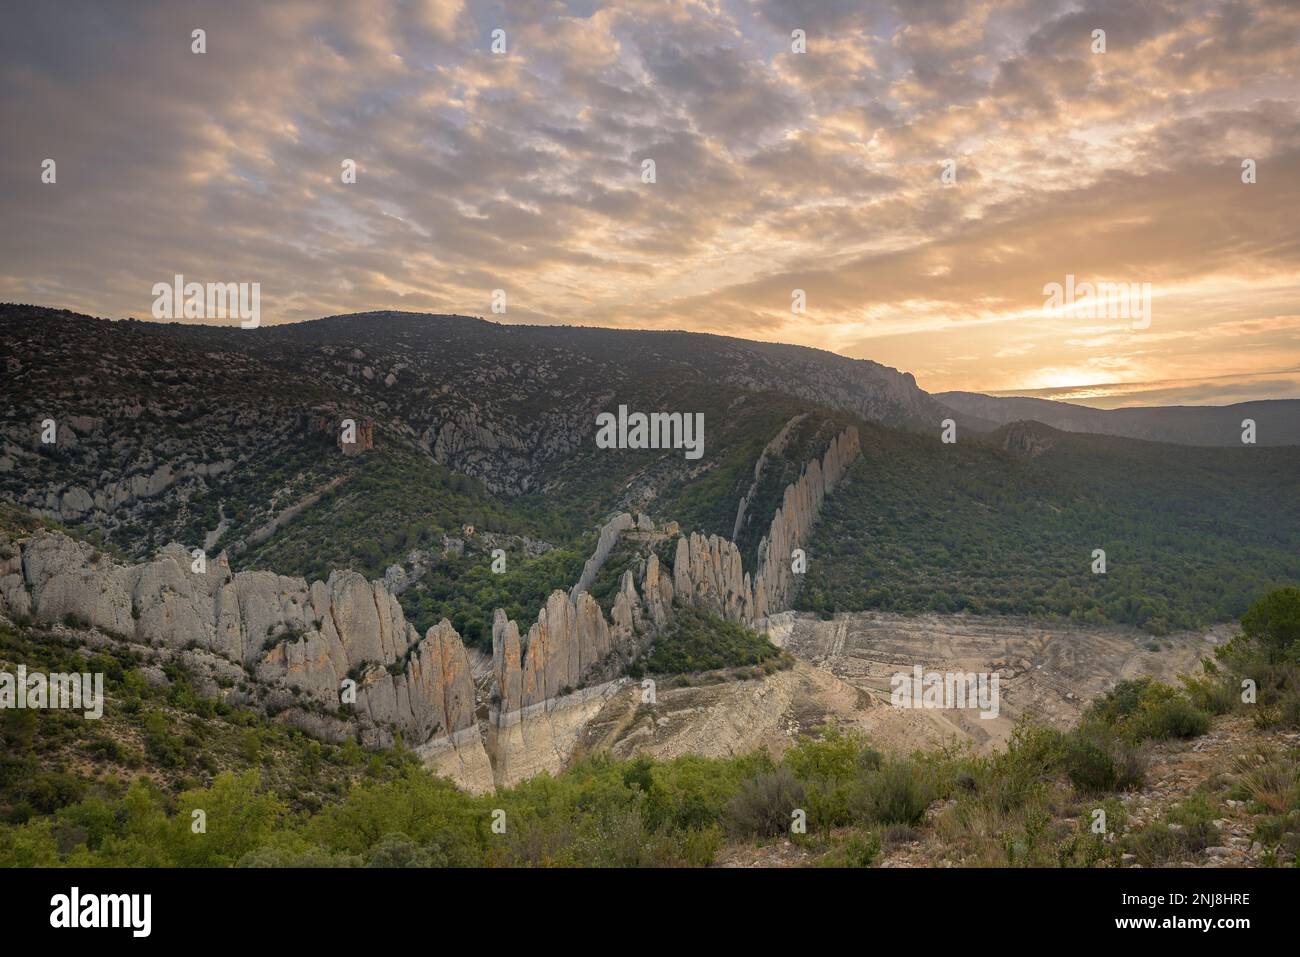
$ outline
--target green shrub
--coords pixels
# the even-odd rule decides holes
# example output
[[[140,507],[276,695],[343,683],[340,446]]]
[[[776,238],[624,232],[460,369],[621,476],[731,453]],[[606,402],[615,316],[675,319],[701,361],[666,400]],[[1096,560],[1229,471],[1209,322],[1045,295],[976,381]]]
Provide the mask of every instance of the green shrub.
[[[793,812],[805,804],[805,790],[790,769],[783,766],[774,771],[761,774],[743,783],[733,798],[728,802],[724,817],[726,829],[733,835],[745,837],[756,836],[772,836],[786,832],[791,825]]]
[[[807,812],[810,825],[827,833],[834,827],[849,823],[851,819],[850,794],[856,776],[863,767],[879,766],[880,754],[867,747],[861,735],[844,733],[833,727],[823,728],[821,739],[808,738],[786,751],[782,764],[788,767],[805,790]]]
[[[821,867],[844,868],[865,868],[874,866],[880,854],[880,840],[874,835],[864,835],[854,834],[817,860],[817,865]]]
[[[1210,724],[1210,715],[1199,709],[1187,698],[1179,696],[1168,698],[1145,707],[1135,723],[1135,734],[1138,739],[1152,739],[1161,740],[1177,738],[1182,739],[1197,737],[1206,733]]]
[[[1274,590],[1253,604],[1241,619],[1243,633],[1260,647],[1270,661],[1287,660],[1295,662],[1300,660],[1300,587],[1286,587]]]
[[[782,659],[782,653],[767,638],[744,626],[689,606],[676,608],[672,625],[667,632],[656,637],[653,647],[644,662],[647,671],[659,674],[676,674],[759,665]]]
[[[1219,671],[1213,660],[1207,658],[1202,662],[1205,673],[1197,676],[1181,676],[1180,680],[1188,700],[1198,709],[1212,715],[1221,715],[1231,712],[1240,702],[1240,688],[1236,686],[1232,676]]]
[[[367,866],[371,868],[419,868],[444,867],[448,864],[446,855],[437,847],[421,847],[404,834],[398,833],[390,833],[381,838],[380,842],[372,848],[369,861]]]
[[[1146,677],[1122,681],[1088,706],[1083,719],[1084,723],[1105,726],[1119,732],[1135,742],[1152,739],[1188,738],[1202,735],[1209,729],[1210,715],[1195,705],[1184,692]]]
[[[1062,762],[1067,775],[1076,788],[1086,793],[1102,793],[1120,790],[1133,790],[1141,785],[1145,776],[1146,758],[1140,747],[1125,738],[1105,724],[1093,722],[1082,724],[1073,731],[1064,736]]]
[[[1204,795],[1194,795],[1169,811],[1164,820],[1153,822],[1125,836],[1124,845],[1142,866],[1154,866],[1187,858],[1219,842],[1220,832],[1214,824],[1215,811]]]
[[[918,764],[911,760],[894,759],[885,761],[878,770],[865,772],[859,777],[852,799],[853,809],[858,819],[866,823],[915,825],[921,822],[933,797],[932,789]]]

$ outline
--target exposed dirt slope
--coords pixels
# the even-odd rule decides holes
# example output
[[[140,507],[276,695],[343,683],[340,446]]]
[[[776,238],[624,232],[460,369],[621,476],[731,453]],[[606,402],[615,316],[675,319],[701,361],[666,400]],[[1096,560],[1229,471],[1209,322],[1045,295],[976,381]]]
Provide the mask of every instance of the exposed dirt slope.
[[[983,672],[999,674],[1000,712],[996,718],[984,719],[974,710],[941,712],[955,732],[982,751],[1004,744],[1018,716],[1025,714],[1062,728],[1075,724],[1087,702],[1122,679],[1146,675],[1168,682],[1197,670],[1200,660],[1231,634],[1228,625],[1156,639],[1130,628],[1015,618],[936,614],[912,616],[877,613],[850,613],[826,621],[809,614],[789,613],[772,617],[769,630],[772,640],[802,659],[871,694],[888,706],[892,677],[920,665],[926,672]]]

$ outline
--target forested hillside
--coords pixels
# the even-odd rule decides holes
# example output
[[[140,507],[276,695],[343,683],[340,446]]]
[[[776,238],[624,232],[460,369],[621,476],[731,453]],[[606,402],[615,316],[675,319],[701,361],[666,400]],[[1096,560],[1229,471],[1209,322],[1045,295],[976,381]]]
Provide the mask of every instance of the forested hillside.
[[[823,613],[867,609],[1045,615],[1134,624],[1156,634],[1235,618],[1269,588],[1300,582],[1300,448],[1209,449],[1059,432],[1036,424],[1021,424],[947,446],[932,438],[863,425],[863,454],[846,483],[827,502],[809,548],[810,566],[798,607]],[[1093,573],[1094,549],[1105,550],[1106,574]]]

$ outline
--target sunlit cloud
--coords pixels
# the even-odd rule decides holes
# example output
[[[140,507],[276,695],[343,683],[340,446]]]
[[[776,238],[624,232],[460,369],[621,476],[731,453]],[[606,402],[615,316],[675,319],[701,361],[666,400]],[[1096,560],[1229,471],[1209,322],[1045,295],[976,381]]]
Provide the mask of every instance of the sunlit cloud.
[[[817,346],[911,370],[924,388],[1055,394],[1097,404],[1140,396],[1232,401],[1235,394],[1295,395],[1300,352],[1300,8],[1288,3],[957,0],[863,4],[838,0],[722,0],[705,3],[428,0],[350,5],[144,2],[112,7],[86,3],[21,5],[6,13],[0,57],[6,135],[0,148],[0,296],[116,317],[148,317],[153,283],[179,272],[200,280],[260,281],[265,323],[384,308],[487,314],[493,288],[509,291],[507,321],[689,329]],[[1043,286],[1066,278],[1151,284],[1153,312],[1145,328],[1093,318],[1077,307],[1046,315]],[[57,185],[40,183],[43,158],[58,160]],[[190,53],[190,30],[207,30],[208,53]],[[357,163],[356,184],[339,181],[344,159]],[[807,312],[791,312],[792,290],[806,292]],[[1106,30],[1106,52],[1091,51],[1093,29]],[[1257,182],[1242,183],[1244,159],[1256,163]],[[805,32],[807,52],[792,51],[792,30]],[[656,182],[641,181],[645,159],[655,160]],[[495,29],[505,30],[505,52],[490,49]]]

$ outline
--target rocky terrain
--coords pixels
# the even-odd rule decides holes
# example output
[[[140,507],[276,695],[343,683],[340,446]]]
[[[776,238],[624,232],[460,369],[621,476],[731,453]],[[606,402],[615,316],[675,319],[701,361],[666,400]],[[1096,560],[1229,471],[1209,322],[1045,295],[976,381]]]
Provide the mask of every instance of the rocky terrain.
[[[638,577],[629,569],[623,572],[608,623],[597,601],[586,590],[553,593],[526,634],[499,610],[493,624],[493,681],[490,748],[499,768],[498,782],[513,783],[521,766],[529,772],[566,761],[573,748],[573,734],[602,699],[599,694],[570,695],[576,689],[605,686],[619,677],[672,617],[674,602],[700,608],[729,620],[755,625],[787,604],[791,588],[788,555],[811,528],[822,503],[860,451],[855,429],[836,437],[822,459],[810,462],[797,482],[788,487],[764,543],[756,582],[743,570],[738,549],[730,540],[693,533],[677,537],[671,577],[661,572],[658,555],[651,552],[640,564]],[[630,516],[621,516],[605,526],[595,553],[584,570],[584,580],[595,575],[621,533],[633,527]],[[519,757],[541,752],[546,758]],[[567,720],[553,713],[566,712]]]
[[[0,360],[13,401],[0,406],[0,497],[57,523],[122,560],[147,561],[169,542],[226,555],[231,568],[326,579],[335,568],[387,579],[407,615],[425,631],[447,616],[472,646],[488,652],[494,608],[506,602],[468,574],[498,546],[510,554],[514,618],[531,624],[553,588],[592,589],[621,513],[731,541],[744,569],[729,598],[736,617],[761,617],[757,604],[797,600],[806,610],[1019,609],[1020,581],[1068,574],[1078,550],[1116,536],[1150,545],[1109,578],[1082,578],[1064,596],[1052,589],[1053,608],[1138,624],[1154,632],[1233,618],[1263,585],[1293,578],[1295,501],[1284,493],[1296,463],[1296,447],[1171,447],[1031,425],[1004,426],[942,405],[901,372],[815,350],[693,334],[507,325],[461,316],[369,313],[253,330],[99,319],[30,306],[0,305]],[[815,480],[798,485],[805,462],[824,459],[833,438],[852,428],[872,450],[852,497],[809,542],[811,588],[795,599],[785,571],[789,549],[770,524],[778,508],[796,524],[802,505],[783,501],[787,485],[815,496]],[[596,449],[595,415],[624,403],[634,409],[706,410],[706,445],[699,461],[674,450]],[[1242,560],[1211,570],[1192,555],[1240,555]],[[958,443],[938,443],[939,422],[957,419]],[[1222,519],[1185,525],[1182,515],[1209,509]],[[1264,519],[1253,498],[1274,502],[1281,515]],[[567,569],[575,552],[593,563],[585,574]],[[502,544],[456,551],[439,542],[485,543]],[[949,518],[964,541],[953,551]]]
[[[762,393],[805,408],[814,405],[901,425],[935,422],[946,413],[906,375],[879,365],[812,350],[699,335],[501,325],[469,317],[374,313],[252,330],[99,319],[37,307],[0,305],[0,360],[13,401],[0,410],[0,495],[43,516],[95,532],[138,559],[172,539],[200,544],[208,533],[237,560],[252,534],[336,480],[353,476],[370,447],[408,454],[480,481],[489,492],[507,497],[580,488],[593,476],[613,474],[626,488],[627,502],[608,497],[597,506],[603,512],[646,504],[635,475],[650,477],[649,501],[670,477],[705,472],[731,451],[728,423],[710,416],[705,461],[691,465],[677,455],[633,462],[627,455],[592,456],[595,414],[619,402],[635,408],[727,409],[743,420]],[[339,441],[346,421],[358,424],[355,442]],[[788,406],[771,410],[772,422],[789,419]],[[41,441],[48,420],[54,441]]]
[[[943,726],[943,735],[986,751],[1005,746],[1017,719],[1027,716],[1063,729],[1076,724],[1087,703],[1121,680],[1146,675],[1168,683],[1199,670],[1200,661],[1231,636],[1231,626],[1220,626],[1153,639],[1136,629],[1010,617],[926,614],[911,616],[883,613],[843,613],[827,621],[805,613],[787,612],[770,618],[768,634],[775,643],[886,704],[890,701],[891,680],[896,673],[911,674],[917,664],[926,672],[998,673],[1001,704],[996,718],[982,718],[976,709],[930,711]]]
[[[773,517],[756,586],[742,570],[735,544],[716,536],[678,535],[672,576],[660,574],[658,555],[650,553],[640,565],[639,588],[631,570],[624,570],[610,621],[580,581],[570,593],[556,588],[525,633],[498,608],[493,624],[490,705],[485,729],[478,727],[481,704],[470,656],[455,629],[445,619],[420,636],[385,583],[342,570],[316,582],[258,571],[232,572],[224,552],[209,563],[201,551],[170,545],[151,562],[128,566],[58,531],[7,537],[0,573],[0,616],[94,628],[110,638],[183,654],[213,694],[283,713],[286,720],[324,736],[345,737],[354,721],[371,746],[390,746],[397,737],[418,748],[428,763],[470,789],[481,790],[566,764],[585,720],[673,615],[674,600],[753,625],[789,598],[789,570],[778,558],[805,538],[823,501],[858,454],[857,432],[849,429],[786,490],[783,506]],[[622,514],[605,526],[582,576],[593,578],[621,534],[635,527],[652,532],[654,523]],[[222,684],[247,679],[248,691],[222,691]]]
[[[0,498],[20,508],[22,530],[0,534],[0,619],[86,649],[117,648],[166,696],[181,687],[318,741],[407,755],[474,795],[513,789],[543,772],[560,776],[593,755],[662,760],[781,755],[829,727],[863,732],[881,753],[904,756],[927,747],[996,755],[1022,716],[1061,730],[1077,724],[1087,702],[1126,678],[1188,674],[1224,640],[1250,589],[1289,581],[1295,567],[1292,449],[1183,449],[986,416],[982,403],[955,414],[893,369],[810,350],[690,334],[509,326],[466,317],[373,313],[255,331],[101,320],[31,307],[0,306],[0,360],[17,399],[0,409]],[[595,414],[623,404],[635,409],[705,410],[707,440],[699,461],[673,450],[596,449]],[[1000,714],[890,707],[890,679],[913,669],[1000,675]],[[760,631],[788,654],[721,669],[683,656],[672,674],[645,667],[696,614],[716,633]],[[1132,798],[1134,821],[1160,814],[1177,766]],[[1097,542],[1111,548],[1113,575],[1093,576],[1085,559]],[[958,445],[937,442],[938,422],[958,418]],[[908,863],[907,841],[893,842],[886,860]],[[1250,853],[1234,832],[1225,861]]]
[[[256,570],[232,573],[223,556],[201,567],[178,545],[163,550],[153,562],[124,566],[85,543],[40,530],[32,536],[4,542],[5,557],[0,565],[0,615],[93,628],[111,638],[186,655],[215,694],[227,682],[226,694],[237,699],[250,693],[234,688],[234,683],[247,683],[262,707],[292,711],[294,720],[320,734],[346,735],[346,721],[354,719],[372,745],[390,745],[396,733],[415,743],[473,727],[475,704],[470,661],[455,631],[444,623],[421,636],[406,622],[398,603],[382,584],[344,570],[316,583]],[[355,702],[342,697],[348,680],[355,684]]]

